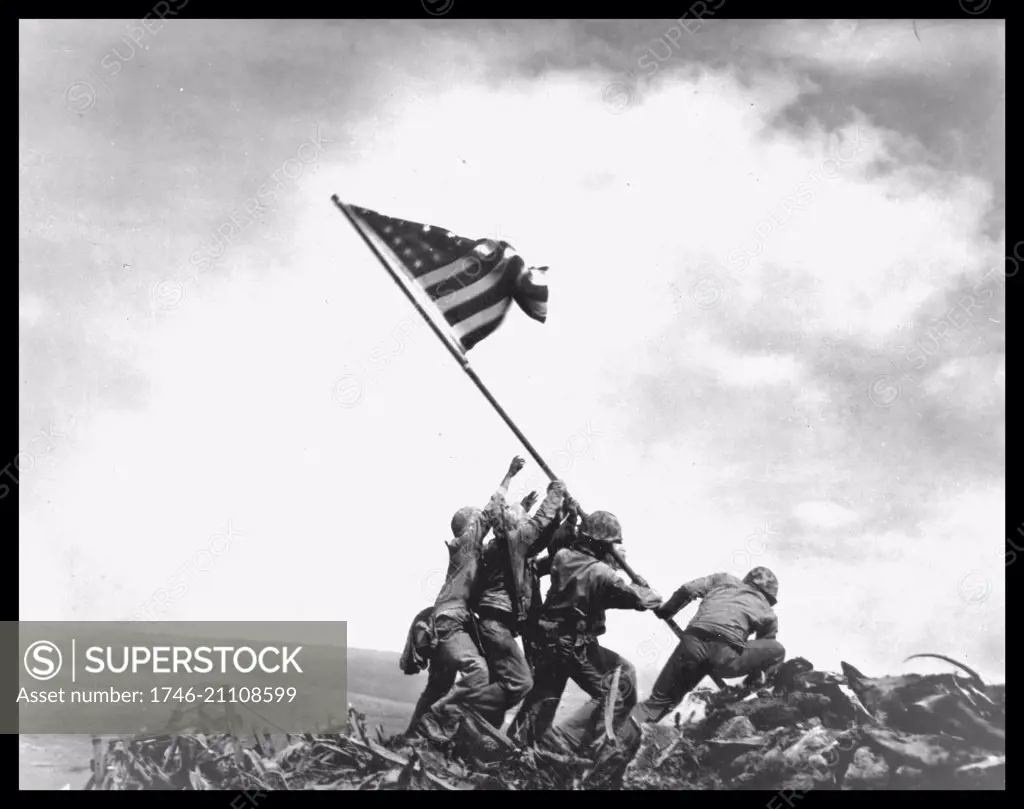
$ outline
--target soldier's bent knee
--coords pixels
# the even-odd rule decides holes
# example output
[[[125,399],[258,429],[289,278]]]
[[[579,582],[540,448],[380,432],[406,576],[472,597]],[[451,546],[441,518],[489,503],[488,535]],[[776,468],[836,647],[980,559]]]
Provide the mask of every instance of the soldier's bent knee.
[[[516,703],[523,699],[532,690],[534,683],[532,675],[528,672],[524,672],[523,675],[510,682],[502,683],[512,704]]]
[[[482,678],[485,680],[489,680],[489,672],[485,661],[481,659],[473,658],[464,661],[462,670],[463,680],[469,680]]]

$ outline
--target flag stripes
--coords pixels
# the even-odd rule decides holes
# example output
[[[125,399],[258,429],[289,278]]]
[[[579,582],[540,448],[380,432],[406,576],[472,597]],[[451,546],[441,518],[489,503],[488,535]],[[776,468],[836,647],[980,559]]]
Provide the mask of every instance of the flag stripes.
[[[365,208],[345,206],[361,228],[369,233],[434,306],[448,324],[461,349],[466,352],[500,327],[513,301],[530,317],[542,323],[546,321],[548,292],[545,278],[546,268],[527,268],[524,261],[507,242],[488,239],[472,240],[430,225],[396,219]]]

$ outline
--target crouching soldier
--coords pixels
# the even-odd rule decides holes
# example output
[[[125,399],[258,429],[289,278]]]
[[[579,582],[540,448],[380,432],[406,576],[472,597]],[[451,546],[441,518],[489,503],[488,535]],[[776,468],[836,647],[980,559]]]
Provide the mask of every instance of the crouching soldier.
[[[659,618],[671,618],[694,599],[701,599],[700,607],[684,632],[683,637],[660,673],[650,696],[635,708],[632,715],[638,722],[656,723],[673,710],[692,689],[708,674],[730,679],[745,676],[752,680],[763,674],[770,675],[784,660],[786,649],[775,639],[779,625],[773,608],[777,600],[779,584],[773,572],[765,567],[755,567],[741,580],[727,573],[718,573],[683,584],[664,605],[654,611]],[[756,639],[748,640],[750,633],[756,633]]]
[[[576,536],[551,558],[550,587],[538,624],[541,636],[538,641],[534,688],[527,697],[515,722],[525,741],[580,752],[594,741],[602,725],[603,712],[616,668],[621,667],[614,712],[614,723],[617,728],[625,720],[636,701],[636,675],[634,666],[614,652],[601,646],[596,639],[605,632],[605,612],[609,609],[649,610],[661,605],[661,598],[650,589],[625,583],[616,575],[617,565],[608,545],[622,543],[621,528],[615,516],[607,512],[597,511],[585,517]],[[592,698],[586,705],[553,728],[553,722],[559,701],[570,678]]]

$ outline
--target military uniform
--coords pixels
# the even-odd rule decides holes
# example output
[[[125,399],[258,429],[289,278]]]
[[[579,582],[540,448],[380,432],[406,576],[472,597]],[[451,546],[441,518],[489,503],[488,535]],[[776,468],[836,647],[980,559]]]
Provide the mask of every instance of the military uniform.
[[[562,507],[562,514],[545,529],[539,543],[548,550],[545,555],[527,559],[526,566],[527,586],[531,594],[526,620],[520,628],[520,632],[525,658],[532,672],[536,668],[539,633],[539,620],[541,616],[544,602],[541,586],[541,579],[550,575],[552,558],[555,552],[563,547],[568,546],[575,537],[575,514],[568,506],[568,497]]]
[[[660,599],[651,590],[624,583],[610,565],[577,548],[562,548],[551,559],[551,586],[538,624],[543,634],[538,643],[538,656],[533,689],[527,697],[514,724],[528,743],[540,742],[559,747],[569,746],[579,751],[594,740],[601,725],[603,711],[616,667],[621,669],[614,714],[616,726],[625,719],[636,701],[636,675],[634,666],[613,651],[601,646],[596,639],[605,632],[605,612],[609,609],[645,610],[660,604]],[[586,705],[555,727],[553,722],[559,701],[570,678],[592,698]]]
[[[473,704],[480,693],[487,689],[490,678],[486,661],[477,642],[473,616],[468,605],[478,570],[484,537],[492,525],[500,516],[504,503],[504,492],[500,488],[492,497],[483,512],[473,509],[461,509],[453,519],[452,528],[456,538],[447,543],[450,557],[445,583],[436,600],[432,615],[433,630],[437,644],[435,655],[439,671],[448,669],[462,675],[450,702]]]
[[[408,675],[415,675],[424,669],[428,669],[428,681],[416,705],[405,735],[412,735],[421,717],[428,712],[431,706],[445,695],[455,683],[458,670],[443,662],[436,653],[437,644],[432,625],[434,607],[432,606],[420,611],[415,617],[409,630],[406,643],[400,661],[402,672]]]
[[[632,715],[639,721],[657,722],[674,709],[691,690],[709,673],[724,678],[734,678],[769,670],[784,661],[785,649],[776,639],[778,621],[773,609],[778,593],[778,579],[766,568],[760,567],[750,571],[743,581],[727,573],[717,573],[684,584],[656,613],[660,617],[671,618],[693,599],[702,599],[698,610],[660,674],[649,697],[636,707]],[[747,640],[751,633],[756,633],[756,640]]]
[[[499,729],[503,725],[505,713],[528,693],[533,684],[530,668],[516,640],[517,635],[528,619],[534,594],[534,579],[528,561],[543,549],[547,541],[547,531],[560,510],[564,496],[564,485],[552,483],[543,502],[533,516],[527,518],[521,510],[518,515],[511,509],[504,509],[500,517],[493,522],[494,538],[484,551],[480,582],[472,602],[477,616],[480,644],[490,670],[491,683],[474,694],[471,702],[484,718]],[[510,594],[510,589],[515,595],[515,605]]]

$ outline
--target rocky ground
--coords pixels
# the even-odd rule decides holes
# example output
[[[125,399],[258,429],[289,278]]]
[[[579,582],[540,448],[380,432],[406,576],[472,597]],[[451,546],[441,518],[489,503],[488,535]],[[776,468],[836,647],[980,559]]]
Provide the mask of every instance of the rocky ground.
[[[474,714],[458,713],[442,737],[414,740],[368,732],[360,714],[353,708],[344,732],[290,736],[275,746],[269,738],[242,740],[228,734],[192,732],[107,741],[94,740],[93,773],[85,789],[401,790],[530,789],[740,789],[806,791],[813,789],[1005,789],[1005,687],[984,685],[976,675],[907,675],[871,679],[845,663],[843,674],[815,671],[805,659],[788,660],[774,681],[759,688],[734,687],[691,694],[676,716],[676,726],[647,726],[633,758],[604,739],[585,756],[519,747]]]

